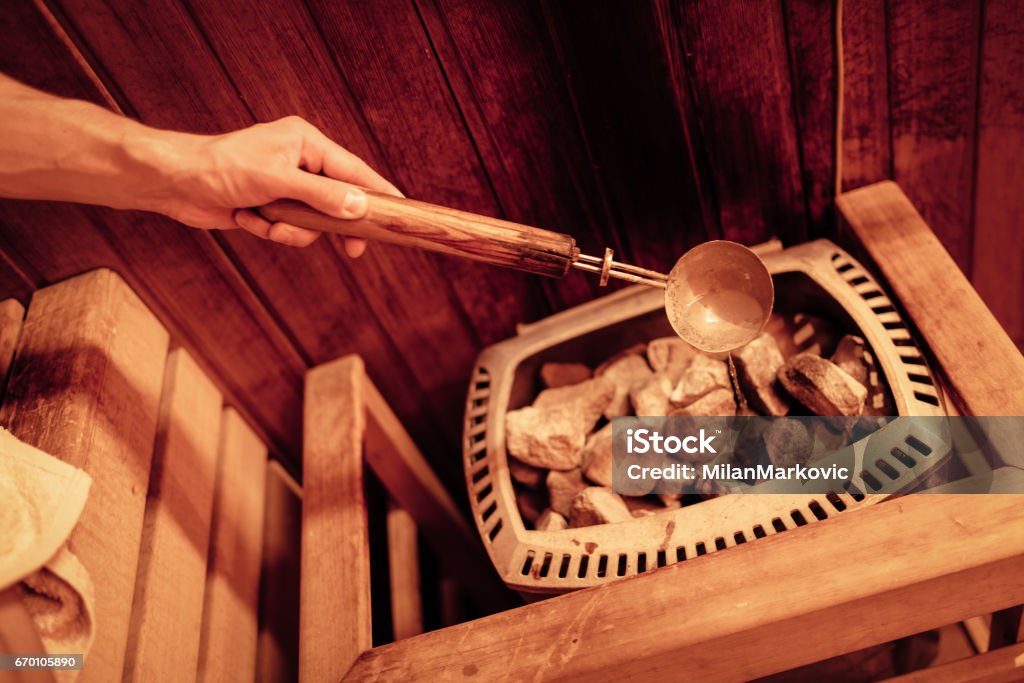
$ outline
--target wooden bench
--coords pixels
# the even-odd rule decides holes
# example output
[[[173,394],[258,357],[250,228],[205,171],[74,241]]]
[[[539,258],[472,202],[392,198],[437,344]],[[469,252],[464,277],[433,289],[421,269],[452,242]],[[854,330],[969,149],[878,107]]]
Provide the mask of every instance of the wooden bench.
[[[89,571],[96,588],[95,643],[79,680],[289,680],[298,675],[300,533],[303,513],[303,491],[278,463],[268,460],[267,447],[234,409],[224,406],[221,393],[184,349],[170,350],[167,332],[115,272],[100,269],[35,292],[27,312],[17,301],[0,302],[0,377],[9,377],[0,422],[22,440],[87,471],[94,479],[90,497],[68,544]],[[411,504],[431,534],[454,542],[473,540],[470,531],[390,411],[372,426],[402,437],[398,459],[387,449],[371,454],[377,469],[403,481],[401,491],[430,489],[431,501]],[[423,629],[418,582],[417,524],[405,508],[394,503],[387,520],[395,633],[403,638]],[[12,589],[0,597],[0,643],[42,651],[27,614]],[[323,500],[336,500],[343,492],[314,489],[306,501],[329,512]],[[51,680],[46,672],[31,672],[25,680]],[[386,410],[378,394],[371,395],[380,415]]]

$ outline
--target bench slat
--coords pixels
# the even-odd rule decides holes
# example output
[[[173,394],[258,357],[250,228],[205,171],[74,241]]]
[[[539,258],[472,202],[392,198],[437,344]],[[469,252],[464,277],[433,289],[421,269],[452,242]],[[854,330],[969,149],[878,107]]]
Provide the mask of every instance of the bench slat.
[[[172,670],[191,680],[197,669],[215,476],[217,460],[222,398],[220,393],[184,349],[176,349],[168,357],[151,473],[124,679],[139,682],[158,680]]]

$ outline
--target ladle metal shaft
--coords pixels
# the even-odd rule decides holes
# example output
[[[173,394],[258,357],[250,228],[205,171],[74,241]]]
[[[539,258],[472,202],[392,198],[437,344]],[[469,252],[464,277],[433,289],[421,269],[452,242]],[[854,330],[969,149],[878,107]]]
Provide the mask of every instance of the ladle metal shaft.
[[[572,262],[572,267],[583,271],[596,273],[600,275],[600,286],[606,286],[610,277],[634,283],[657,287],[664,289],[667,285],[668,276],[666,274],[613,260],[613,250],[606,247],[604,258],[600,259],[589,255],[581,254]]]

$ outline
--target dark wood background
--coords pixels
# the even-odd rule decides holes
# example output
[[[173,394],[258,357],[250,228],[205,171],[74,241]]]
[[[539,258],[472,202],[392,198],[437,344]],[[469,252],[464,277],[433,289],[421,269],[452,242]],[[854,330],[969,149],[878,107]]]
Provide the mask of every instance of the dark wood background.
[[[0,16],[0,69],[37,87],[102,103],[156,126],[213,134],[294,113],[305,117],[375,166],[409,196],[572,233],[590,254],[611,245],[624,259],[665,269],[690,245],[717,236],[754,244],[776,234],[788,243],[829,234],[832,227],[835,89],[833,3],[826,0],[648,0],[529,2],[470,0],[266,0],[7,0]],[[159,216],[53,203],[0,201],[0,295],[27,300],[34,288],[98,266],[116,268],[220,383],[231,399],[294,466],[300,453],[302,373],[312,365],[355,351],[363,355],[372,376],[446,481],[459,491],[461,410],[470,368],[482,347],[514,334],[514,326],[594,297],[595,282],[578,273],[558,282],[377,244],[360,260],[348,261],[336,239],[328,238],[303,251],[276,246],[240,233],[191,231]],[[1015,339],[1024,344],[1024,164],[1024,4],[1013,0],[845,0],[846,104],[843,177],[847,189],[889,177],[900,182]]]

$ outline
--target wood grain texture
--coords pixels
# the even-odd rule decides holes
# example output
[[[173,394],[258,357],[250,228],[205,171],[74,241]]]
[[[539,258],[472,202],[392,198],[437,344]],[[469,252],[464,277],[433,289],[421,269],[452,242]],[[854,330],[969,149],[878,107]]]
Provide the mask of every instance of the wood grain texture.
[[[853,189],[891,177],[892,161],[889,110],[889,66],[886,36],[886,6],[884,0],[844,0],[844,23],[843,27],[844,69],[843,183],[844,189]]]
[[[214,682],[229,680],[249,681],[255,678],[258,634],[258,610],[265,499],[267,450],[264,444],[232,407],[222,411],[218,462],[205,591],[197,680]]]
[[[982,46],[981,83],[978,123],[976,198],[974,209],[973,280],[979,292],[1019,347],[1024,347],[1024,204],[1020,189],[1024,183],[1024,89],[1024,7],[1018,2],[1000,0],[985,3]]]
[[[845,224],[863,247],[892,292],[912,320],[923,343],[943,369],[948,379],[957,408],[965,415],[1024,415],[1024,358],[910,201],[895,182],[887,181],[846,193],[839,198],[838,205]]]
[[[302,502],[301,491],[290,476],[277,461],[269,461],[267,468],[267,476],[260,592],[259,627],[256,680],[267,683],[297,680],[299,656],[299,618]]]
[[[687,65],[687,75],[699,121],[702,141],[711,166],[723,237],[751,245],[777,235],[787,242],[802,241],[807,235],[806,214],[800,175],[800,161],[793,107],[789,65],[781,4],[731,0],[712,3],[668,2],[673,20],[677,22],[679,43],[671,46],[679,62]]]
[[[423,633],[423,622],[417,528],[415,522],[409,513],[392,503],[388,508],[386,520],[390,586],[391,610],[394,641]]]
[[[215,3],[191,3],[190,10],[256,119],[267,120],[287,114],[300,114],[362,158],[412,196],[491,216],[501,213],[465,133],[444,103],[444,92],[426,92],[438,106],[414,112],[400,108],[396,113],[417,124],[412,128],[395,126],[385,138],[369,125],[361,101],[354,97],[347,80],[357,73],[331,55],[317,23],[303,2],[252,3],[236,1]],[[486,344],[509,335],[523,310],[535,315],[541,303],[539,286],[532,279],[446,258],[440,260],[442,270],[456,286],[453,305],[462,308]],[[369,253],[370,266],[361,260],[351,277],[359,278],[359,271],[383,266],[399,267],[390,259],[417,258],[389,248]],[[314,363],[327,361],[354,349],[339,349],[335,336],[322,333],[315,341],[324,349],[308,351]],[[418,137],[428,125],[448,139],[440,149],[433,138]],[[406,69],[422,69],[430,76],[431,64],[418,59],[396,65]],[[421,89],[439,81],[411,79],[408,89]],[[376,363],[367,346],[362,352],[371,370],[386,366]],[[410,167],[410,160],[426,160],[421,144],[428,144],[431,162]],[[373,83],[367,94],[378,98],[377,87],[391,83]],[[437,259],[427,259],[428,270],[436,268]],[[390,3],[406,13],[410,6]],[[351,31],[358,27],[345,25],[336,30]],[[400,412],[399,394],[391,398]],[[375,293],[371,286],[366,295],[372,299]],[[310,336],[320,329],[304,332]],[[382,32],[381,40],[391,39]]]
[[[311,369],[306,378],[303,466],[302,539],[299,678],[303,681],[340,680],[360,653],[372,646],[369,544],[363,485],[363,441],[366,430],[365,387],[365,368],[359,356],[349,356]]]
[[[592,589],[587,589],[371,650],[360,658],[347,679],[444,680],[471,675],[490,681],[501,677],[606,680],[677,675],[698,670],[702,681],[748,680],[913,633],[1024,599],[1024,536],[1005,531],[1024,521],[1024,510],[1015,496],[992,497],[980,506],[951,495],[907,497],[748,544]],[[806,568],[848,553],[854,547],[861,561],[856,581],[829,579],[807,582]],[[838,611],[859,624],[857,629],[828,629],[821,626]],[[896,546],[879,528],[901,528],[903,542]],[[766,575],[773,577],[773,590],[757,590]],[[508,657],[508,642],[516,643],[515,657]],[[694,591],[693,586],[714,586],[714,591]]]
[[[783,9],[793,88],[794,111],[801,156],[803,192],[807,206],[810,235],[822,235],[834,224],[833,215],[835,160],[836,75],[834,31],[835,2],[820,2],[816,0],[784,0]]]
[[[220,425],[222,396],[184,349],[176,349],[168,355],[159,414],[132,609],[132,618],[125,663],[124,681],[153,681],[173,670],[191,679],[197,672]]]
[[[21,334],[0,420],[17,438],[90,473],[93,483],[88,501],[68,545],[89,572],[96,590],[95,641],[79,681],[119,681],[123,669],[146,498],[168,338],[167,332],[118,275],[101,269],[35,292]]]
[[[584,253],[601,254],[607,245],[622,252],[624,231],[616,229],[607,206],[605,190],[594,173],[593,160],[579,126],[577,114],[549,36],[542,7],[535,3],[481,3],[464,0],[416,0],[415,4],[445,77],[502,208],[512,220],[574,235]],[[595,281],[575,273],[558,284],[542,282],[550,300],[559,309],[589,299],[596,290]]]
[[[979,42],[980,0],[890,0],[887,5],[888,44],[890,64],[890,113],[892,130],[893,180],[897,181],[917,207],[960,268],[970,276],[970,236],[972,212],[972,188]]]
[[[579,252],[574,239],[569,235],[415,200],[367,191],[368,204],[365,217],[358,219],[339,219],[325,214],[301,202],[290,200],[277,200],[258,209],[267,220],[284,222],[321,231],[365,238],[371,241],[450,255],[543,276],[560,278],[566,275]]]
[[[456,109],[439,86],[444,83],[435,62],[415,54],[415,59],[390,61],[378,44],[362,45],[366,35],[359,22],[383,26],[376,13],[390,6],[396,18],[390,32],[378,32],[377,41],[396,41],[390,47],[408,54],[413,45],[401,42],[399,26],[408,27],[410,38],[428,45],[424,36],[416,37],[417,18],[410,3],[375,3],[349,7],[323,7],[340,24],[323,23],[316,5],[311,16],[305,3],[292,2],[254,7],[249,3],[194,3],[195,14],[256,117],[261,119],[295,113],[305,116],[394,181],[410,196],[488,215],[500,213]],[[373,304],[391,292],[380,285],[397,286],[387,273],[402,272],[424,284],[434,300],[447,299],[451,308],[444,313],[463,313],[483,339],[494,340],[507,335],[516,321],[515,311],[537,306],[539,287],[529,279],[449,258],[440,259],[386,247],[372,251],[353,273]],[[370,123],[368,107],[389,106],[390,116],[383,122],[396,124],[384,134]],[[349,69],[350,60],[333,51],[332,37],[343,36],[342,50],[374,50],[354,58],[366,69]],[[384,100],[388,95],[424,101],[424,109],[415,110]],[[344,353],[335,348],[327,354],[314,356],[314,362],[323,362]],[[283,102],[276,92],[291,91],[290,102]],[[441,317],[437,314],[420,322],[413,319],[413,327]],[[388,71],[375,68],[386,59]],[[449,326],[464,324],[456,319],[447,321]],[[298,72],[298,78],[288,78],[289,72]],[[362,87],[364,99],[354,94]]]
[[[676,28],[671,19],[664,19],[654,3],[623,2],[602,3],[544,2],[541,6],[594,164],[616,232],[610,245],[623,250],[622,259],[667,273],[680,255],[700,241],[719,236],[718,214],[709,192],[710,182],[706,161],[694,141],[696,117],[685,78],[667,47]]]

